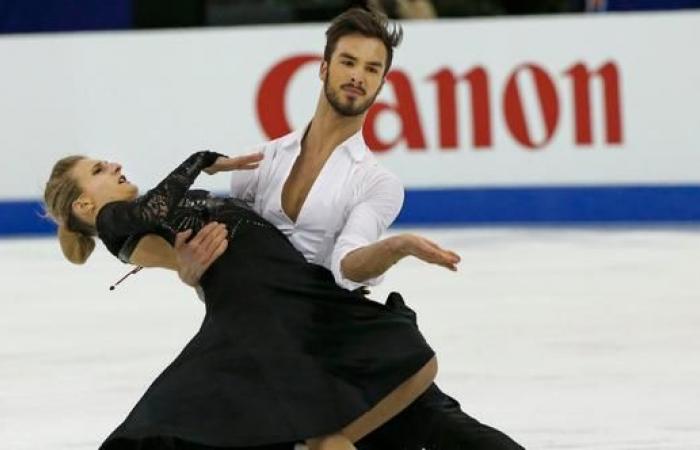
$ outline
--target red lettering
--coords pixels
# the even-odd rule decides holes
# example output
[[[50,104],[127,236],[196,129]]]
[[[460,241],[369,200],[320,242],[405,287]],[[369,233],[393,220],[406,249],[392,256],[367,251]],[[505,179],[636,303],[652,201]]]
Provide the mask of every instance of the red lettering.
[[[446,149],[458,149],[458,138],[456,92],[457,79],[450,69],[444,68],[432,75],[428,79],[435,81],[437,86],[437,103],[440,147]],[[484,68],[477,67],[465,74],[463,78],[469,83],[471,96],[471,116],[472,120],[473,144],[475,148],[487,148],[491,146],[491,123],[488,74]]]
[[[548,73],[541,67],[531,62],[518,66],[508,77],[503,94],[502,105],[506,127],[517,143],[530,150],[543,148],[552,140],[559,121],[559,100],[556,85]],[[465,81],[469,89],[473,148],[478,149],[491,149],[493,140],[490,77],[485,67],[475,66],[461,76],[456,76],[451,69],[443,67],[426,78],[436,85],[437,139],[441,149],[455,150],[460,147],[460,131],[458,114],[457,85]],[[391,102],[376,102],[368,111],[362,132],[368,145],[373,151],[384,152],[400,144],[413,151],[427,149],[425,136],[412,84],[407,74],[399,70],[393,70],[386,76],[386,81],[393,91],[395,100]],[[564,72],[572,82],[575,144],[588,147],[593,141],[590,89],[592,79],[597,76],[602,80],[605,118],[605,139],[607,144],[621,144],[623,140],[621,81],[618,66],[613,62],[607,62],[595,71],[590,71],[584,63],[578,62]],[[263,130],[269,139],[273,139],[291,132],[285,106],[286,92],[295,73],[306,64],[319,61],[321,56],[313,54],[303,54],[286,58],[271,68],[260,83],[256,100],[257,114]],[[532,132],[532,121],[528,120],[518,79],[522,75],[530,76],[534,82],[534,92],[544,128],[544,138],[534,138]],[[400,125],[399,133],[391,139],[381,139],[377,132],[379,119],[386,113],[394,114]]]
[[[396,104],[390,104],[383,102],[377,102],[368,110],[363,130],[363,134],[368,147],[374,151],[381,152],[388,150],[393,147],[403,139],[410,150],[426,150],[426,144],[419,117],[415,99],[409,79],[404,73],[398,70],[393,70],[386,75],[386,80],[395,92]],[[376,133],[376,123],[380,114],[388,112],[396,113],[401,123],[401,130],[398,136],[392,141],[382,141]]]
[[[293,74],[304,65],[321,59],[320,55],[307,54],[288,58],[275,65],[264,77],[258,89],[256,104],[258,117],[264,132],[270,140],[290,133],[292,130],[286,116],[285,101],[287,88]]]
[[[558,123],[559,113],[558,97],[554,83],[543,69],[533,64],[524,64],[515,69],[509,78],[505,90],[503,102],[506,123],[513,137],[522,145],[530,149],[538,149],[546,145],[551,139]],[[536,91],[544,121],[545,129],[545,138],[539,143],[534,142],[529,132],[517,80],[517,75],[524,70],[530,71],[535,81]]]
[[[436,82],[437,86],[437,103],[439,130],[439,139],[440,147],[446,149],[456,149],[458,145],[457,116],[456,93],[456,78],[450,69],[444,68],[427,78]]]
[[[475,148],[479,148],[490,147],[492,143],[490,102],[489,91],[490,93],[488,75],[486,71],[483,67],[477,67],[467,73],[464,78],[471,84],[472,116],[473,144]]]
[[[577,63],[564,73],[572,78],[574,96],[575,140],[578,145],[591,145],[593,141],[591,126],[590,81],[593,74],[583,63]],[[603,81],[603,85],[605,108],[606,142],[610,144],[622,144],[622,127],[619,73],[616,65],[611,62],[607,62],[595,73],[600,75]]]

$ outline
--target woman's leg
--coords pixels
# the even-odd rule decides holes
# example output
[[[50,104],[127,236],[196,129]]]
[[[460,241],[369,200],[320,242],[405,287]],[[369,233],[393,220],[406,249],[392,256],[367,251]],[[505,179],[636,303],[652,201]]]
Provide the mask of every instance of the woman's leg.
[[[382,425],[409,405],[429,387],[437,375],[437,360],[434,356],[429,362],[424,365],[421,369],[391,392],[371,409],[335,434],[306,440],[310,450],[343,450],[356,448],[352,444]]]
[[[309,439],[306,442],[307,446],[309,450],[356,450],[356,448],[349,439],[341,434],[334,434],[327,436]]]

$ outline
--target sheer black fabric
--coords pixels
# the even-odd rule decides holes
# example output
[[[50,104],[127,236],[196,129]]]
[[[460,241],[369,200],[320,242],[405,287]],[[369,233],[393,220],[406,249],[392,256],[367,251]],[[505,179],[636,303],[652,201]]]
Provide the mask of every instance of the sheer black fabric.
[[[135,237],[155,232],[172,242],[176,233],[190,227],[196,231],[212,219],[228,225],[229,246],[200,279],[207,311],[200,329],[170,366],[156,379],[125,420],[100,448],[104,449],[170,449],[243,448],[290,443],[335,432],[360,416],[429,361],[433,353],[416,327],[413,312],[399,301],[387,306],[338,287],[328,269],[308,263],[283,234],[236,199],[216,199],[204,191],[187,191],[199,171],[214,161],[218,155],[203,152],[193,155],[154,189],[134,202],[115,202],[103,207],[96,222],[99,235],[113,255],[126,254]]]
[[[181,218],[179,224],[177,217],[180,205],[188,200],[187,191],[201,171],[213,164],[220,155],[214,152],[202,151],[193,154],[165,178],[154,188],[141,197],[131,202],[123,201],[115,202],[105,205],[99,212],[96,222],[99,237],[105,244],[110,252],[117,256],[122,247],[128,238],[150,232],[158,233],[170,242],[174,244],[175,235],[179,225],[186,225]],[[201,191],[195,195],[201,199]],[[187,204],[187,210],[193,210],[191,206]]]

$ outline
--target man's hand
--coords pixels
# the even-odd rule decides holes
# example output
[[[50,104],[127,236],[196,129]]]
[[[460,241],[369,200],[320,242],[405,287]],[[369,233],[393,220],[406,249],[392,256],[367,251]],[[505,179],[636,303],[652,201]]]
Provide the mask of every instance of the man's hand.
[[[187,230],[176,235],[175,248],[178,264],[178,274],[182,281],[189,286],[196,287],[199,283],[200,278],[216,259],[226,250],[228,243],[227,234],[227,230],[224,224],[220,224],[216,222],[211,222],[206,225],[187,243],[187,239],[192,235],[192,230]]]
[[[202,170],[207,174],[212,175],[219,172],[225,172],[239,170],[252,170],[258,168],[260,162],[264,157],[263,153],[259,152],[235,157],[220,157],[210,166]]]
[[[456,265],[460,262],[460,258],[456,253],[441,248],[431,241],[420,236],[409,234],[401,234],[381,240],[367,246],[356,249],[345,255],[341,262],[341,272],[345,278],[358,283],[363,283],[370,279],[375,278],[383,274],[396,263],[407,256],[413,256],[429,263],[439,265],[453,271],[457,270]]]
[[[441,266],[453,271],[457,270],[456,265],[460,262],[461,258],[455,253],[449,250],[443,249],[433,242],[420,236],[411,234],[403,234],[396,237],[397,239],[399,251],[406,256],[410,255],[429,263]]]

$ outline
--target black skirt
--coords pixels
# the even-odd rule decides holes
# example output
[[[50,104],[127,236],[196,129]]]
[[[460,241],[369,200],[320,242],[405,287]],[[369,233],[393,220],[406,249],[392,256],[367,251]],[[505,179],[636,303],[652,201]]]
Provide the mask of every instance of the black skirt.
[[[237,226],[226,252],[207,271],[201,281],[205,296],[206,313],[201,328],[180,354],[155,380],[124,421],[101,446],[101,450],[128,449],[289,448],[292,443],[338,431],[367,411],[435,356],[417,328],[413,312],[406,307],[398,294],[392,294],[386,304],[371,301],[361,295],[338,287],[329,270],[307,262],[274,227]]]

